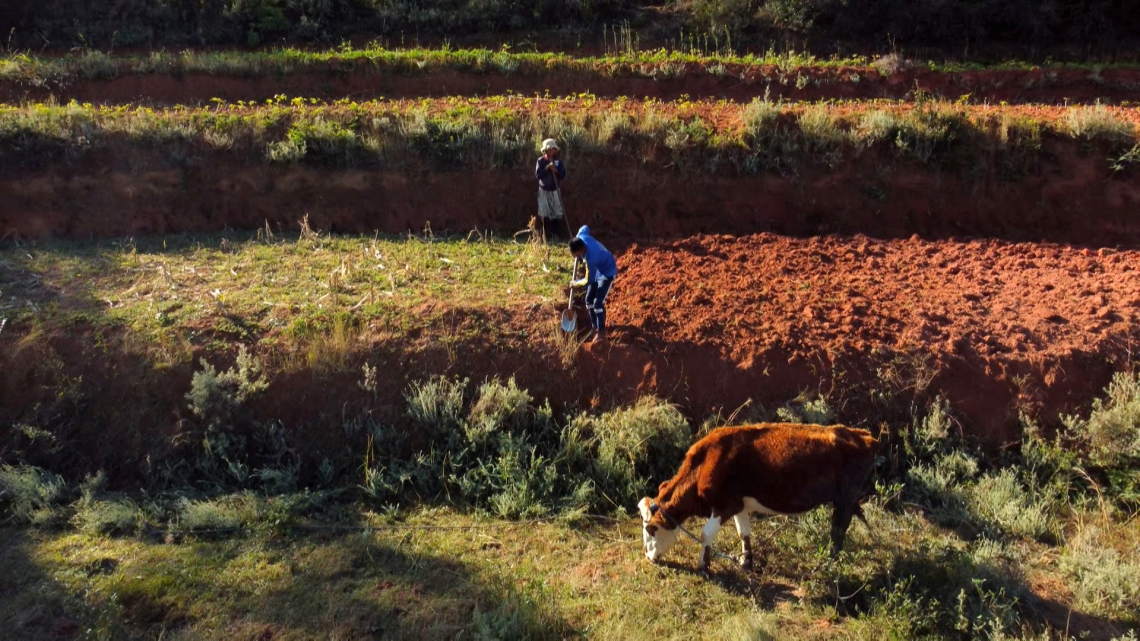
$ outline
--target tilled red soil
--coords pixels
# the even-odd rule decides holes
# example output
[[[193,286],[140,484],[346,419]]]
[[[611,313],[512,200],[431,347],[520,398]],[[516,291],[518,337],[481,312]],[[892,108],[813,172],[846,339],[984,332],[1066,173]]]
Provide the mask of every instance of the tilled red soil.
[[[1140,336],[1140,251],[1088,250],[1048,244],[1014,244],[992,240],[927,242],[918,239],[881,241],[862,237],[793,238],[760,234],[745,237],[699,236],[666,244],[634,245],[619,257],[621,272],[610,301],[615,347],[592,350],[602,372],[641,367],[640,379],[659,390],[675,385],[672,396],[692,401],[717,399],[728,406],[750,397],[768,402],[799,390],[834,392],[845,384],[862,394],[876,387],[905,387],[932,375],[928,391],[946,395],[972,429],[995,440],[1012,437],[1018,412],[1026,409],[1052,421],[1060,411],[1072,411],[1100,392],[1113,370],[1125,367]]]

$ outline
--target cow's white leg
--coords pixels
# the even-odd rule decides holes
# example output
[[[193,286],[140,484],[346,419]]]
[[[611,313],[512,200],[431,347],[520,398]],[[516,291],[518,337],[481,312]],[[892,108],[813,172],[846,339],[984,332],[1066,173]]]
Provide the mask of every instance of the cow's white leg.
[[[721,518],[714,515],[709,520],[703,528],[701,537],[702,547],[698,569],[703,571],[708,569],[712,543],[721,526]]]
[[[732,517],[742,542],[742,550],[743,554],[740,563],[743,568],[751,569],[753,560],[750,542],[750,513],[746,510]]]

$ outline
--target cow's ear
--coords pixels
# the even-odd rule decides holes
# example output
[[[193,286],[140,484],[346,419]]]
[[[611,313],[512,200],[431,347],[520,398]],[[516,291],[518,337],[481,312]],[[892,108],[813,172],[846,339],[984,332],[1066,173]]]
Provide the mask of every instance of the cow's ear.
[[[645,526],[646,533],[650,536],[655,536],[658,526],[651,524]]]
[[[658,490],[657,496],[660,497],[664,494],[666,487],[670,481],[666,480],[661,483]]]
[[[649,521],[652,516],[651,504],[653,500],[648,497],[643,497],[638,504],[638,508],[643,521]]]

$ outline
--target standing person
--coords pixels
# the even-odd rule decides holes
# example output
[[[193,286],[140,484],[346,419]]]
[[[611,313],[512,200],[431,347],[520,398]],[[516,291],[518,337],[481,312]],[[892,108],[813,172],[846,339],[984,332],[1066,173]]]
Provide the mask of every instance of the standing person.
[[[618,273],[615,257],[599,242],[591,236],[589,227],[584,225],[580,229],[577,236],[569,242],[570,253],[576,258],[585,258],[586,274],[583,279],[573,282],[573,286],[586,286],[585,300],[590,316],[594,332],[593,343],[606,341],[606,315],[605,302],[612,284]]]
[[[560,150],[554,139],[545,139],[542,144],[542,155],[537,160],[535,174],[539,184],[538,199],[538,215],[542,225],[544,241],[547,236],[547,229],[551,229],[551,236],[561,236],[561,229],[565,226],[564,219],[564,210],[558,187],[558,181],[565,180],[567,174],[565,166],[559,158]]]

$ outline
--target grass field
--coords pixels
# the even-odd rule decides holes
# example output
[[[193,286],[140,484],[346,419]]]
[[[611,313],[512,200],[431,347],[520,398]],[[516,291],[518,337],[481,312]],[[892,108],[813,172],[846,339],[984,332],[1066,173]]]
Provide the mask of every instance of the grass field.
[[[1050,522],[1060,540],[992,531],[979,537],[969,522],[947,528],[947,511],[888,493],[867,506],[870,531],[854,525],[844,555],[835,563],[826,556],[826,509],[798,518],[778,517],[759,523],[752,534],[760,565],[746,573],[725,559],[716,561],[709,577],[695,572],[697,545],[683,539],[661,567],[649,564],[640,553],[640,525],[636,520],[575,517],[538,522],[501,521],[444,509],[414,509],[381,516],[358,508],[337,508],[338,522],[283,516],[280,503],[313,501],[239,496],[183,505],[182,521],[173,523],[169,534],[147,528],[130,537],[99,534],[124,520],[103,503],[79,510],[79,531],[0,529],[0,556],[8,569],[0,583],[8,596],[0,607],[12,639],[30,639],[69,629],[81,638],[395,638],[555,639],[564,638],[635,639],[719,636],[736,639],[795,638],[1063,638],[1128,639],[1140,598],[1139,522],[1107,516],[1094,505]],[[251,514],[245,532],[187,534],[187,525],[222,522],[235,505]],[[738,549],[733,532],[722,532],[717,547],[729,555]],[[990,483],[984,484],[994,503],[1010,500]]]
[[[561,296],[569,274],[560,247],[533,242],[528,230],[517,240],[473,233],[466,237],[405,236],[331,236],[308,229],[300,235],[278,236],[267,229],[255,234],[151,237],[137,240],[17,245],[0,252],[0,269],[6,270],[9,297],[0,310],[13,326],[56,328],[87,322],[106,329],[127,328],[134,341],[165,362],[183,361],[196,346],[226,350],[227,343],[212,344],[209,329],[227,328],[249,341],[282,348],[285,354],[304,347],[314,338],[340,334],[343,340],[362,331],[393,336],[433,322],[426,308],[510,308],[550,303]]]

